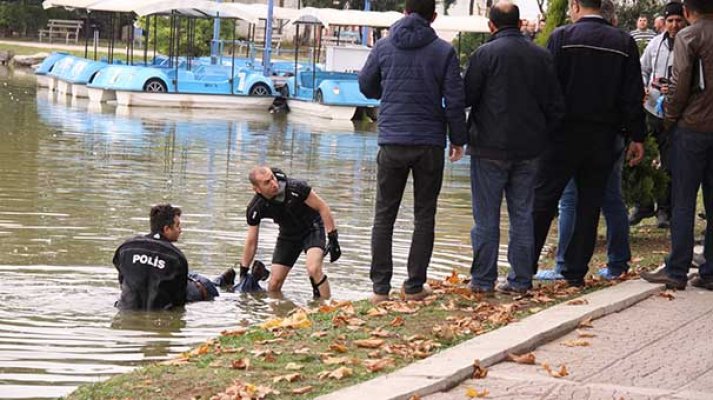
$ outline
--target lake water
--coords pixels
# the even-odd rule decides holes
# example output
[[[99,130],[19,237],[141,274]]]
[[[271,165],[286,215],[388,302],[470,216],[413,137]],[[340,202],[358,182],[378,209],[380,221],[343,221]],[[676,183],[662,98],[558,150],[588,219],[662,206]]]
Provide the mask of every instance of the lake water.
[[[271,115],[261,112],[101,107],[36,90],[34,77],[28,72],[0,70],[0,324],[0,398],[51,398],[64,395],[83,383],[101,380],[151,361],[169,358],[229,328],[279,315],[311,301],[311,290],[301,258],[285,285],[283,301],[239,294],[222,294],[216,301],[190,304],[184,312],[130,315],[119,315],[113,305],[119,293],[116,271],[110,263],[115,249],[125,238],[148,231],[148,209],[154,203],[170,202],[183,208],[184,233],[177,244],[187,255],[191,269],[210,276],[218,274],[240,258],[246,229],[245,207],[252,195],[246,172],[260,162],[280,167],[290,175],[307,180],[331,206],[339,228],[343,257],[327,267],[335,299],[361,299],[369,295],[370,232],[374,206],[377,144],[375,127]],[[467,159],[454,165],[448,163],[438,211],[435,249],[429,272],[431,277],[444,277],[455,267],[469,269],[471,254],[469,233],[472,223]],[[412,197],[409,185],[394,233],[395,288],[403,281],[412,225]],[[262,223],[258,258],[269,262],[277,231],[272,223]]]

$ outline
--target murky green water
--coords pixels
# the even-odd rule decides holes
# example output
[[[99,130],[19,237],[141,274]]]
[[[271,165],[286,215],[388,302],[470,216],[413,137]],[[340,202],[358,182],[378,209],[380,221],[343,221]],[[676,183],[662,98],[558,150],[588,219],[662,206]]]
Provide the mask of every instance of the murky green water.
[[[225,294],[215,301],[187,305],[185,312],[119,316],[113,304],[119,292],[111,257],[115,248],[127,237],[148,231],[148,207],[158,202],[170,202],[183,207],[184,234],[178,244],[186,253],[192,269],[213,276],[234,263],[241,253],[245,232],[245,206],[252,195],[246,173],[255,164],[268,163],[309,181],[332,208],[338,224],[344,254],[338,263],[327,267],[336,299],[366,298],[371,288],[368,277],[371,221],[375,191],[375,157],[377,150],[375,127],[276,117],[263,113],[224,112],[104,107],[98,108],[36,89],[33,75],[0,69],[0,305],[0,398],[44,398],[64,395],[80,384],[100,380],[147,362],[167,358],[229,328],[283,313],[310,300],[311,290],[301,259],[286,283],[284,300],[279,301],[247,295]],[[448,165],[437,218],[437,236],[430,276],[443,277],[454,267],[469,267],[471,255],[469,233],[471,225],[468,161]],[[403,280],[411,229],[412,201],[408,191],[395,231],[395,287]],[[262,226],[258,257],[269,262],[277,230],[272,224]]]

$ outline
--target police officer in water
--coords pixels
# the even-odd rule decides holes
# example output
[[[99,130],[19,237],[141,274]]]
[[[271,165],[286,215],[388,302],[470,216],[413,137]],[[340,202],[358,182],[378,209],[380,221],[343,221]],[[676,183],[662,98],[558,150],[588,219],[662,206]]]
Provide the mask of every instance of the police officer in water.
[[[135,237],[124,242],[115,252],[113,262],[119,273],[118,277],[121,288],[121,295],[115,306],[121,309],[140,310],[159,310],[182,306],[187,302],[210,300],[219,295],[217,286],[232,286],[236,275],[232,268],[213,280],[189,271],[187,260],[181,250],[174,245],[182,233],[181,220],[181,209],[167,204],[160,204],[151,208],[150,215],[151,234]]]
[[[330,208],[305,181],[288,178],[285,173],[278,169],[265,166],[256,166],[249,172],[249,179],[256,194],[248,204],[246,214],[248,226],[247,236],[240,266],[242,275],[254,259],[257,248],[260,221],[265,218],[271,219],[279,225],[279,233],[272,257],[272,267],[267,292],[279,292],[289,272],[302,252],[306,253],[306,265],[315,298],[327,299],[331,296],[330,287],[322,268],[323,258],[329,254],[330,262],[336,262],[342,254],[338,241],[338,234]]]

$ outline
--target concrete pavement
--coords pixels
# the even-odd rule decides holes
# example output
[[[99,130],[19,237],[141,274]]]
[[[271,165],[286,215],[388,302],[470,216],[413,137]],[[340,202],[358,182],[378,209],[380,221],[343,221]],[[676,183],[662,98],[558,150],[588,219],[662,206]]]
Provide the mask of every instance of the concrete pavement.
[[[434,400],[465,399],[466,386],[457,386],[472,375],[474,361],[479,360],[481,366],[490,367],[503,361],[509,352],[518,354],[531,350],[571,332],[582,320],[595,319],[623,310],[661,291],[664,285],[655,285],[639,280],[631,280],[581,297],[586,300],[575,305],[564,303],[554,306],[522,320],[474,338],[398,370],[376,378],[317,398],[319,400],[406,400],[420,397],[455,388],[449,392],[437,395]],[[608,349],[603,360],[609,360],[612,353],[619,354],[619,350],[611,346],[599,346],[600,349]],[[671,318],[673,323],[661,325],[669,326],[666,332],[675,330],[681,322]],[[492,379],[498,377],[496,373],[484,381],[478,381],[477,385],[482,388]],[[628,338],[634,343],[645,338],[639,335]],[[500,385],[504,393],[508,392],[509,382]],[[632,325],[638,325],[636,318],[630,317]],[[521,399],[519,395],[505,398]],[[529,386],[531,382],[520,382],[525,386]],[[552,360],[550,364],[566,361]]]
[[[504,362],[490,367],[486,379],[467,380],[449,391],[422,397],[423,400],[454,400],[469,399],[466,393],[469,388],[488,391],[487,399],[543,400],[548,399],[613,399],[638,400],[668,399],[713,400],[713,292],[688,286],[686,291],[673,293],[673,299],[655,295],[625,310],[594,321],[593,327],[582,331],[596,335],[590,338],[578,337],[577,332],[573,332],[535,349],[536,365],[528,365]],[[566,365],[569,375],[562,378],[553,378],[540,366],[545,361],[556,371],[561,363]],[[588,347],[568,347],[561,344],[575,339],[589,341]]]

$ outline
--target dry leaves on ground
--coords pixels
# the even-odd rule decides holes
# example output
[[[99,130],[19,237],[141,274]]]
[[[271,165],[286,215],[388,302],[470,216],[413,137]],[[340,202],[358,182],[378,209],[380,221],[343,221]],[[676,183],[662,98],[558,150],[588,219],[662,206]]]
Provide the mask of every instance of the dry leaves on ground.
[[[487,396],[488,396],[489,392],[487,389],[483,389],[482,391],[478,391],[477,389],[470,387],[469,386],[466,390],[465,395],[469,398],[483,398]]]
[[[248,331],[248,327],[240,327],[233,330],[225,330],[221,332],[222,337],[223,336],[240,336],[244,334]]]
[[[569,305],[584,305],[589,304],[588,300],[583,298],[577,298],[579,299],[574,299],[567,302],[566,304]]]
[[[331,379],[340,380],[346,377],[353,375],[353,369],[346,367],[340,367],[333,371],[326,371],[320,372],[317,376],[319,380],[327,379]]]
[[[666,299],[670,301],[675,299],[673,292],[666,290],[668,291],[665,291],[658,293],[658,296]]]
[[[567,369],[565,364],[561,364],[559,369],[558,371],[554,371],[547,362],[545,362],[541,364],[543,369],[551,376],[557,378],[561,378],[569,375],[569,373]]]
[[[284,318],[277,318],[271,319],[259,325],[262,329],[273,330],[280,328],[293,329],[311,328],[312,322],[309,318],[305,310],[299,310],[288,317]]]
[[[591,328],[593,327],[592,322],[592,317],[588,317],[581,321],[580,322],[578,325],[579,328]]]
[[[285,367],[285,369],[290,370],[302,370],[304,367],[305,366],[294,362],[289,362]]]
[[[586,347],[590,345],[590,342],[587,341],[582,339],[572,339],[560,343],[561,345],[569,347]]]
[[[293,394],[300,395],[308,393],[312,391],[314,387],[310,386],[304,386],[306,387],[302,387],[294,389],[293,389],[291,393]]]
[[[279,395],[280,392],[265,386],[259,386],[247,383],[243,383],[238,380],[234,381],[232,386],[228,387],[225,391],[219,394],[212,396],[209,400],[259,400],[264,399],[271,394]]]
[[[367,311],[366,315],[370,317],[377,317],[384,316],[388,314],[387,310],[384,309],[379,307],[374,307],[376,308],[372,308]]]
[[[246,358],[240,358],[242,359],[233,360],[231,364],[232,368],[235,369],[247,370],[249,368],[250,364],[250,359]]]
[[[398,316],[397,315],[390,323],[390,325],[393,327],[399,327],[403,325],[404,325],[405,321],[402,317]]]
[[[357,347],[364,348],[369,348],[373,349],[381,347],[384,343],[384,339],[365,339],[361,340],[356,340],[353,342]]]
[[[479,360],[475,360],[473,366],[472,380],[473,379],[482,379],[486,378],[488,373],[488,369],[480,365],[480,361]]]
[[[329,346],[329,350],[338,353],[344,353],[348,352],[348,349],[346,345],[341,343],[333,343]]]
[[[535,364],[536,360],[535,354],[532,352],[520,355],[516,355],[509,352],[506,356],[506,360],[514,362],[520,364],[524,364],[531,365]]]
[[[293,373],[291,374],[281,375],[274,378],[273,379],[273,383],[278,383],[282,381],[289,382],[294,382],[302,377],[300,373]]]
[[[389,367],[394,365],[394,360],[390,358],[385,358],[383,359],[368,359],[363,361],[363,364],[368,371],[372,372],[377,372],[383,370],[384,368]]]
[[[579,338],[591,338],[596,337],[596,334],[584,331],[580,329],[577,329],[576,332]]]

